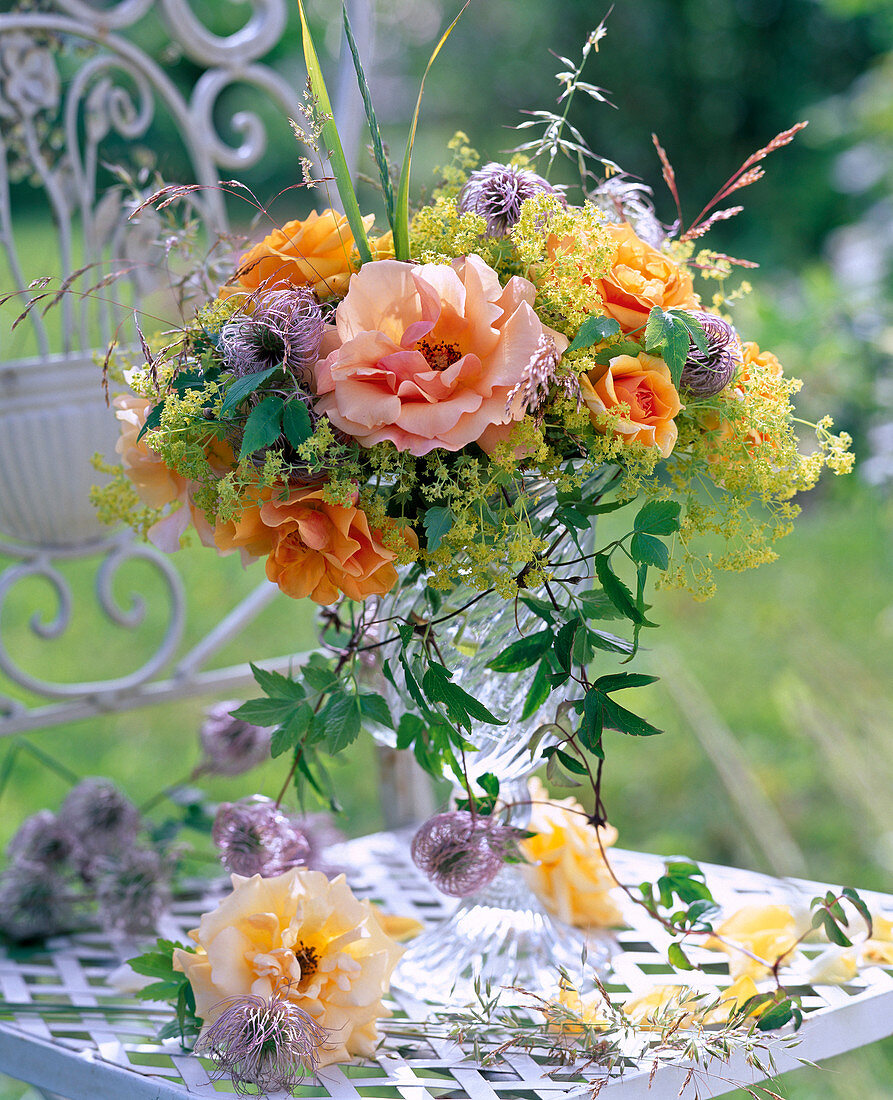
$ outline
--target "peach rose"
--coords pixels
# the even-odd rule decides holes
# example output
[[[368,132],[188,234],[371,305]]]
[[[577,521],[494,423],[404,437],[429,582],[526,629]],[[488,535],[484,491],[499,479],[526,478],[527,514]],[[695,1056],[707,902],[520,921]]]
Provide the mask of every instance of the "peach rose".
[[[523,418],[520,399],[507,411],[507,397],[536,353],[539,338],[548,334],[533,309],[536,288],[525,279],[513,276],[503,290],[496,273],[475,254],[448,265],[414,265],[389,259],[365,265],[351,280],[349,292],[337,308],[335,332],[329,332],[322,348],[327,355],[316,364],[317,410],[326,414],[333,425],[367,447],[386,439],[420,457],[439,447],[453,452],[480,439],[489,428]]]
[[[297,599],[309,596],[318,604],[334,603],[342,593],[355,600],[386,593],[396,584],[395,553],[382,544],[380,531],[371,532],[366,514],[355,506],[345,507],[325,502],[322,489],[305,488],[293,491],[286,501],[269,500],[260,507],[260,520],[272,532],[272,548],[267,561],[266,572],[269,579],[276,582],[286,595]],[[402,533],[407,540],[415,542],[414,533],[406,527]]]
[[[575,799],[551,800],[546,789],[537,778],[529,781],[529,792],[532,804],[529,829],[534,835],[519,842],[519,848],[529,863],[522,868],[529,885],[550,912],[566,923],[579,927],[608,927],[622,923],[621,913],[610,894],[615,884],[601,854],[595,828],[588,823],[582,807]],[[608,825],[599,829],[602,845],[607,849],[617,840],[617,830]]]
[[[326,1044],[318,1050],[320,1066],[345,1061],[353,1056],[372,1056],[377,1042],[376,1019],[389,1015],[381,1000],[402,949],[383,932],[367,901],[358,901],[341,874],[330,882],[323,873],[296,868],[272,878],[232,876],[233,892],[222,900],[215,910],[202,916],[198,929],[189,933],[198,946],[196,953],[174,949],[174,968],[186,973],[195,995],[196,1011],[207,1029],[221,1015],[228,998],[250,995],[268,998],[274,994],[295,1004],[329,1032]]]
[[[127,477],[133,484],[141,499],[151,508],[159,508],[182,498],[186,487],[186,481],[176,472],[167,467],[162,458],[147,446],[145,439],[136,440],[153,405],[148,399],[133,395],[118,395],[113,400],[115,414],[120,426],[120,436],[116,443],[116,451],[120,456]]]
[[[601,372],[593,371],[580,377],[582,395],[594,426],[601,431],[607,430],[604,415],[609,410],[622,410],[621,418],[610,421],[610,429],[629,442],[637,441],[645,445],[658,447],[662,456],[666,457],[672,452],[678,434],[674,418],[682,408],[678,393],[672,382],[669,369],[663,360],[643,352],[636,356],[618,355]]]
[[[116,445],[116,452],[120,454],[125,474],[133,484],[140,498],[151,508],[160,509],[171,504],[180,504],[150,527],[145,534],[151,543],[164,552],[171,553],[180,549],[181,538],[191,523],[195,528],[203,545],[214,546],[213,532],[203,512],[194,505],[191,495],[192,485],[178,473],[166,466],[162,458],[149,448],[144,438],[138,441],[137,437],[153,404],[148,399],[132,395],[118,395],[113,401],[121,433]]]
[[[700,308],[700,300],[694,292],[691,276],[671,259],[640,239],[628,223],[605,225],[605,231],[618,246],[610,273],[595,284],[603,302],[604,312],[619,323],[624,332],[631,332],[645,325],[650,310],[657,305],[666,310],[671,307]]]
[[[356,269],[352,259],[354,239],[345,215],[328,208],[321,213],[311,212],[307,219],[290,221],[280,229],[276,229],[241,257],[235,283],[222,288],[222,296],[228,296],[243,290],[271,289],[283,285],[311,286],[320,298],[344,294],[351,272]],[[367,230],[373,225],[374,215],[368,215],[362,221]]]

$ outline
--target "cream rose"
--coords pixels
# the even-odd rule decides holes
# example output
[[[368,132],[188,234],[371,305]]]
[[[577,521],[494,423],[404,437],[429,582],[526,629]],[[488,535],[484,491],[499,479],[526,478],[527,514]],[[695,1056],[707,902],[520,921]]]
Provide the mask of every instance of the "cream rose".
[[[368,901],[358,901],[341,875],[330,882],[323,873],[297,868],[273,878],[232,876],[233,890],[190,934],[199,947],[195,953],[174,949],[174,967],[186,973],[195,994],[196,1014],[203,1020],[205,1032],[224,1010],[226,999],[248,995],[268,998],[273,994],[298,1006],[329,1032],[326,1044],[319,1052],[321,1066],[347,1060],[352,1056],[372,1056],[378,1039],[375,1021],[390,1014],[381,1001],[402,949],[384,933]]]

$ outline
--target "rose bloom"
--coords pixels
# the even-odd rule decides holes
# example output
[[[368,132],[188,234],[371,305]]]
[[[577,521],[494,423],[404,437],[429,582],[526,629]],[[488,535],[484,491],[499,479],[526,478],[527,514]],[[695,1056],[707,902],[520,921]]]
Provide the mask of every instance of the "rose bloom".
[[[663,253],[642,241],[628,223],[604,225],[605,232],[616,243],[617,249],[610,273],[595,283],[603,302],[604,312],[618,322],[624,332],[631,332],[645,325],[650,310],[656,305],[666,310],[671,307],[700,308],[700,300],[694,291],[691,277],[688,272]]]
[[[663,360],[643,352],[636,356],[620,355],[611,360],[607,367],[581,375],[580,382],[583,400],[588,408],[593,425],[600,431],[611,430],[629,442],[640,442],[647,446],[656,446],[664,458],[672,452],[678,433],[674,418],[682,408],[678,393],[672,382],[669,369]],[[608,411],[625,407],[619,420],[611,420],[608,429],[603,415]]]
[[[581,805],[573,798],[553,801],[540,781],[533,778],[528,786],[532,803],[529,830],[536,835],[519,842],[520,851],[530,862],[522,868],[528,883],[549,911],[566,923],[580,927],[599,927],[614,926],[622,922],[621,913],[609,893],[615,884],[601,855],[595,828],[588,823]],[[617,840],[617,830],[604,825],[600,830],[602,844],[607,848]]]
[[[321,1065],[345,1061],[352,1056],[372,1057],[378,1038],[374,1021],[390,1014],[381,1002],[402,949],[383,932],[367,901],[357,900],[341,874],[330,882],[323,873],[296,868],[274,878],[232,876],[233,890],[214,910],[202,917],[198,928],[189,933],[198,946],[196,953],[174,949],[174,968],[185,973],[195,994],[196,1012],[208,1030],[226,1007],[226,999],[251,995],[267,999],[274,995],[299,1007],[329,1032],[327,1042],[319,1051]]]
[[[395,552],[384,546],[380,531],[371,531],[366,514],[355,506],[345,507],[324,501],[322,489],[304,488],[293,491],[286,501],[269,500],[260,507],[260,520],[272,533],[272,546],[266,567],[267,576],[288,596],[297,599],[309,596],[319,604],[334,603],[343,593],[353,600],[362,600],[371,595],[382,595],[396,584]],[[416,549],[418,543],[410,528],[403,528],[403,536]]]
[[[320,298],[344,294],[350,275],[356,269],[352,259],[354,239],[345,215],[328,208],[321,213],[311,212],[307,219],[291,221],[273,231],[240,258],[235,282],[222,288],[221,295],[226,296],[243,291],[267,290],[284,286],[311,286]],[[373,224],[374,216],[368,215],[362,220],[367,231]]]
[[[715,928],[716,935],[729,943],[711,938],[704,943],[706,947],[726,952],[729,956],[729,970],[733,980],[747,975],[755,979],[767,975],[778,956],[785,955],[782,965],[790,967],[799,955],[791,950],[802,930],[789,907],[781,905],[753,905],[743,906]],[[749,954],[737,949],[736,944]]]
[[[508,393],[522,378],[524,370],[536,353],[538,340],[547,331],[533,310],[535,287],[525,279],[513,276],[503,290],[496,273],[474,254],[449,265],[418,265],[386,260],[365,265],[351,280],[349,292],[337,309],[335,330],[328,333],[322,348],[328,354],[316,364],[317,411],[325,413],[333,425],[367,447],[388,439],[399,449],[421,457],[436,448],[455,451],[477,440],[486,445],[486,433],[522,418],[524,411],[519,399],[506,409]]]
[[[723,1024],[745,1003],[758,994],[759,990],[751,977],[745,975],[737,978],[727,987],[716,994],[720,999],[716,1007],[709,1012],[705,1011],[707,1005],[718,999],[711,994],[697,993],[690,988],[677,985],[654,986],[645,993],[627,999],[623,1006],[624,1013],[638,1026],[666,1026],[668,1019],[683,1011],[679,1026]],[[748,1013],[749,1016],[760,1016],[769,1006],[764,1005]]]
[[[170,553],[179,549],[181,538],[191,522],[197,531],[201,542],[207,546],[214,545],[213,532],[202,511],[194,506],[191,496],[191,484],[178,473],[166,466],[162,458],[148,447],[144,437],[138,442],[137,438],[153,405],[148,399],[133,395],[119,395],[113,401],[121,433],[116,445],[116,452],[120,455],[125,474],[133,484],[141,500],[151,508],[160,508],[179,502],[180,506],[153,524],[147,531],[147,537],[160,550]]]

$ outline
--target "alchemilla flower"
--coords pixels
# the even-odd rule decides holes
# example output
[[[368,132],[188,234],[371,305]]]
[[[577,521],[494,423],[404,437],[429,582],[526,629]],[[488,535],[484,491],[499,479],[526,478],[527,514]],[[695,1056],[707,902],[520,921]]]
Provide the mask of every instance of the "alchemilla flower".
[[[196,1052],[207,1054],[215,1061],[219,1072],[230,1076],[238,1093],[248,1095],[247,1085],[256,1085],[264,1095],[269,1091],[291,1091],[307,1074],[316,1070],[329,1033],[305,1011],[291,1002],[274,995],[268,999],[251,995],[246,995],[228,1000],[216,1022],[204,1031],[196,1044]]]
[[[291,868],[304,865],[310,852],[310,846],[302,832],[287,815],[270,801],[256,796],[237,803],[223,803],[219,808],[213,825],[212,838],[218,849],[221,861],[227,870],[242,875],[278,876]]]
[[[382,929],[368,901],[357,900],[341,874],[331,881],[321,872],[295,869],[273,878],[232,876],[233,889],[190,935],[197,945],[197,952],[174,949],[174,967],[186,973],[195,995],[196,1013],[204,1022],[202,1041],[225,1011],[231,998],[260,997],[267,1001],[273,997],[299,1008],[327,1033],[326,1046],[318,1048],[318,1066],[344,1061],[353,1056],[371,1057],[378,1041],[376,1020],[389,1014],[381,1000],[402,950]]]
[[[508,851],[517,837],[515,830],[500,824],[490,816],[472,815],[469,811],[457,810],[438,814],[426,821],[414,835],[411,846],[411,855],[414,862],[432,881],[441,892],[454,897],[463,897],[475,893],[493,880],[503,865]]]
[[[459,196],[458,211],[477,214],[486,220],[488,235],[496,237],[505,237],[520,218],[522,203],[539,194],[553,195],[565,204],[563,193],[535,172],[514,166],[492,162],[471,173]]]

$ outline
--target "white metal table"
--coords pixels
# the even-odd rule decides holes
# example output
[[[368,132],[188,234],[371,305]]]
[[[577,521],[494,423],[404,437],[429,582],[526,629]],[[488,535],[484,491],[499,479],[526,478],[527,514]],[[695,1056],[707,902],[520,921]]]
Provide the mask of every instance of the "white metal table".
[[[0,993],[5,1003],[63,1002],[78,1007],[133,1004],[133,1017],[93,1011],[65,1021],[26,1013],[0,1024],[0,1071],[71,1100],[181,1100],[185,1097],[215,1097],[232,1089],[229,1082],[213,1080],[210,1062],[182,1052],[177,1041],[155,1042],[159,1021],[146,1013],[144,1003],[124,999],[106,984],[106,976],[120,961],[108,939],[98,931],[56,938],[41,952],[0,954]],[[395,1034],[386,1037],[375,1062],[328,1067],[294,1094],[319,1100],[389,1100],[585,1100],[605,1072],[593,1066],[583,1070],[546,1064],[539,1056],[512,1052],[494,1067],[477,1066],[455,1042],[443,1039],[408,1040]],[[780,1044],[774,1054],[778,1073],[799,1067],[801,1059],[822,1060],[893,1034],[893,971],[874,966],[848,985],[797,987],[807,1016],[794,1049]],[[455,904],[437,893],[409,861],[406,838],[383,832],[332,849],[332,858],[344,866],[356,894],[376,900],[385,911],[435,923]],[[652,1079],[652,1063],[627,1069],[621,1077],[605,1081],[598,1094],[602,1099],[655,1100],[678,1096],[717,1097],[760,1077],[737,1055],[729,1062],[698,1073],[681,1093],[691,1063],[661,1064]],[[621,949],[606,988],[622,997],[626,990],[637,994],[662,982],[681,983],[666,962],[667,935],[657,923],[633,906],[629,929],[616,933]],[[789,900],[798,886],[809,896],[826,888],[814,883],[789,883],[742,870],[703,865],[713,894],[727,912],[749,903]],[[705,991],[720,989],[730,981],[724,955],[695,948],[688,952],[693,961],[707,964],[707,970],[686,975],[684,983]],[[659,857],[618,851],[612,860],[623,881],[653,880],[662,867]],[[213,895],[179,898],[171,915],[182,939],[213,902]],[[396,996],[394,1006],[397,1015],[421,1021],[432,1009]],[[893,896],[863,893],[874,910],[893,912]]]

